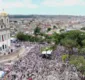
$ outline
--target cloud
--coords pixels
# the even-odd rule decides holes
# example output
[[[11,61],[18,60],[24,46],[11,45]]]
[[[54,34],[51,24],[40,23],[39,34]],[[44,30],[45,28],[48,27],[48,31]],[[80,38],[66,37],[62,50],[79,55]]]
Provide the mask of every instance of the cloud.
[[[65,6],[77,6],[75,5],[85,6],[85,4],[84,0],[45,0],[41,3],[45,6],[52,7]]]
[[[20,1],[18,0],[16,1],[6,2],[2,0],[0,0],[0,9],[5,9],[18,8],[31,8],[34,9],[39,7],[37,6],[39,5],[33,4],[31,0],[24,0]]]

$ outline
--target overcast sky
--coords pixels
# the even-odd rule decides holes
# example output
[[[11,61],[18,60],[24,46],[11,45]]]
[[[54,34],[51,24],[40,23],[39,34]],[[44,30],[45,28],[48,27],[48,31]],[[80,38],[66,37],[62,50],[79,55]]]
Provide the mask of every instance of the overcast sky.
[[[4,11],[8,13],[9,14],[27,14],[25,15],[32,14],[40,14],[55,15],[85,15],[85,0],[0,0],[0,13],[4,8]]]

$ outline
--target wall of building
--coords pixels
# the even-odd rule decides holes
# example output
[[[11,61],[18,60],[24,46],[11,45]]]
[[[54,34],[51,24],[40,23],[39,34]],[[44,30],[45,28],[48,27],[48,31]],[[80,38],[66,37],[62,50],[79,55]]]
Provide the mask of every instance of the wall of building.
[[[1,51],[10,47],[11,43],[10,45],[10,31],[8,30],[3,30],[5,31],[0,31],[0,51]]]

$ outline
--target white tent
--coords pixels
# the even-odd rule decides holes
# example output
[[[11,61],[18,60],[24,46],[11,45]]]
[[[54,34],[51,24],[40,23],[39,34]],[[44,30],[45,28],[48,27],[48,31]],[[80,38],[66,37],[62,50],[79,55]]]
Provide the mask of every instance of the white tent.
[[[5,74],[5,72],[4,71],[0,71],[0,78],[2,78]]]
[[[51,54],[52,52],[52,50],[47,50],[49,51],[42,51],[42,54]]]
[[[42,54],[46,54],[47,52],[46,51],[42,51]]]
[[[51,54],[52,52],[52,50],[48,50],[47,53],[47,54]]]

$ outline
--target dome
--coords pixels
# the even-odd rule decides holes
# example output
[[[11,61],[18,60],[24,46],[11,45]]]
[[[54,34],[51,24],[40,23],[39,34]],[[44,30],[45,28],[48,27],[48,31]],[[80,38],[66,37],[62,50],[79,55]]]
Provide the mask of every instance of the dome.
[[[3,12],[0,13],[0,16],[7,16],[8,14],[7,13],[3,11]]]

